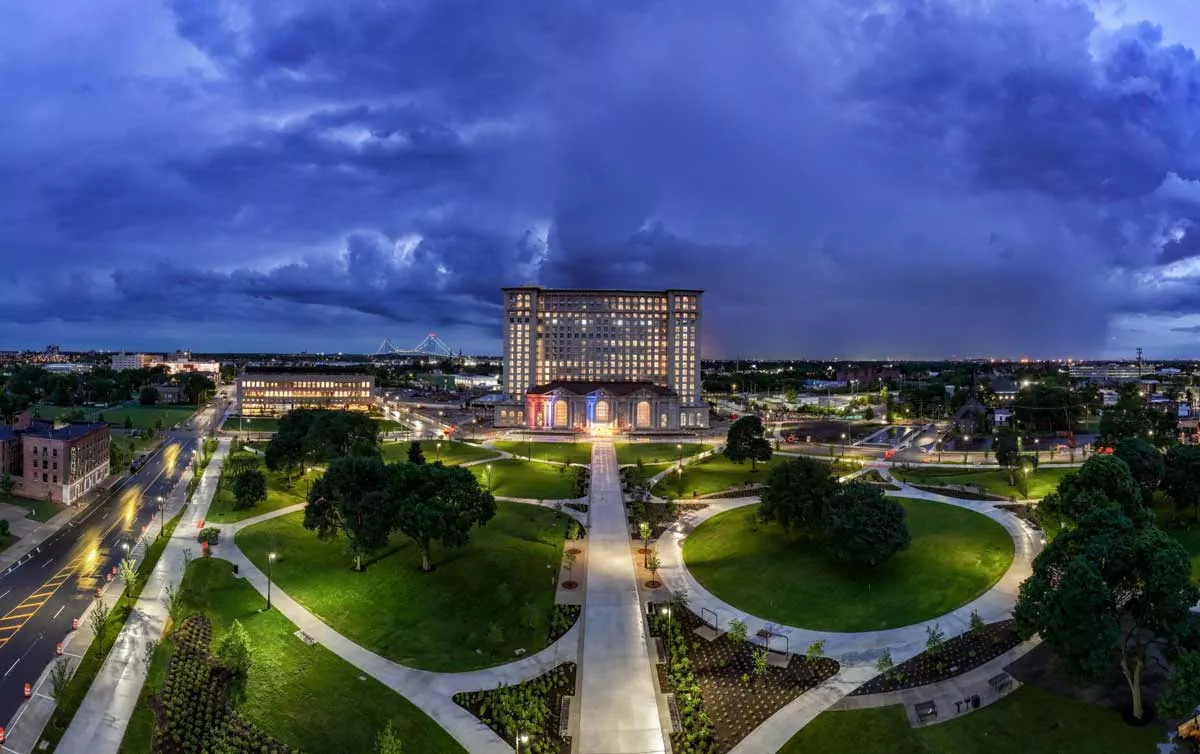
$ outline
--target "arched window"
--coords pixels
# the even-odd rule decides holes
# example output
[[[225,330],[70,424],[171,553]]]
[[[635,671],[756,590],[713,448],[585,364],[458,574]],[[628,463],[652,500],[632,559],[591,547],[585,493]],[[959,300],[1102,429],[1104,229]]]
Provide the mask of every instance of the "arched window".
[[[568,406],[565,400],[557,400],[554,405],[554,409],[553,422],[555,427],[566,428],[568,421]]]
[[[607,423],[611,421],[610,414],[610,408],[608,400],[599,400],[595,407],[595,423]]]
[[[651,425],[651,408],[648,401],[642,401],[637,404],[636,411],[636,426],[645,427]]]

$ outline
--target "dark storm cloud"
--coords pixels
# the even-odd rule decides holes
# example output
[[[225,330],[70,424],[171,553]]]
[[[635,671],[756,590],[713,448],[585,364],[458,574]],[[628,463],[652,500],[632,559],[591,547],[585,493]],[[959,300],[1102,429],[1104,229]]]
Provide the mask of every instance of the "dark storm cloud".
[[[27,0],[0,12],[0,44],[25,45],[24,69],[0,60],[0,92],[19,117],[0,124],[0,137],[13,148],[0,155],[0,243],[19,264],[5,274],[17,294],[0,305],[0,323],[17,325],[22,346],[114,323],[108,346],[129,345],[133,324],[177,341],[181,334],[264,333],[258,348],[371,348],[386,334],[403,340],[436,325],[470,349],[496,348],[500,285],[693,286],[707,289],[708,354],[790,355],[1090,354],[1104,348],[1110,325],[1136,313],[1200,313],[1194,282],[1162,268],[1197,255],[1200,69],[1191,50],[1167,44],[1151,23],[1102,30],[1085,4],[1061,0],[759,3],[583,2],[226,2],[120,0],[91,35]]]

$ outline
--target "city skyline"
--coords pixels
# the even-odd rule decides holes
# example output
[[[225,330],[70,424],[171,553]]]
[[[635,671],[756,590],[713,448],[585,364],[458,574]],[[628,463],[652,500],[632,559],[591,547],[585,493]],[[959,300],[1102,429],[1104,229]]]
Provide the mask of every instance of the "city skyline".
[[[681,19],[669,3],[550,11],[535,4],[371,6],[307,2],[285,8],[125,0],[102,12],[83,2],[53,16],[24,1],[0,9],[0,42],[15,53],[0,65],[10,117],[0,130],[11,147],[0,161],[1,241],[11,258],[0,315],[6,348],[36,348],[53,341],[75,348],[370,352],[383,337],[414,342],[433,329],[465,352],[499,352],[503,285],[703,288],[710,300],[706,356],[1116,358],[1142,346],[1163,358],[1187,358],[1199,328],[1200,174],[1192,134],[1200,37],[1186,4],[1170,0],[975,3],[930,0],[908,14],[883,4],[859,10],[831,0],[806,5],[700,3]]]

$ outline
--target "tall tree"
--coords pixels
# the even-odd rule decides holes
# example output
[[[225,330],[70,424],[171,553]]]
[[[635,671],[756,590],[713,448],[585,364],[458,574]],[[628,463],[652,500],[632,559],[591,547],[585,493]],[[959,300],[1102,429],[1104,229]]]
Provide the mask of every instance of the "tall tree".
[[[756,463],[769,461],[772,455],[771,445],[764,435],[765,429],[759,416],[745,416],[738,419],[730,426],[723,455],[731,462],[739,464],[747,460],[751,462],[752,471],[756,470]]]
[[[1008,471],[1010,486],[1015,486],[1014,472],[1020,465],[1021,459],[1018,440],[1015,433],[1010,428],[1005,428],[997,433],[993,445],[993,450],[997,463]]]
[[[1059,483],[1056,491],[1047,496],[1038,506],[1037,515],[1044,525],[1056,528],[1071,528],[1093,511],[1110,507],[1118,509],[1138,527],[1148,522],[1152,517],[1142,503],[1141,493],[1127,464],[1115,455],[1096,455],[1088,459],[1077,472],[1067,473]]]
[[[147,385],[142,388],[139,394],[139,403],[144,406],[149,406],[156,405],[159,401],[159,392],[153,385]]]
[[[389,472],[384,463],[377,457],[346,456],[332,460],[322,477],[314,483],[309,494],[303,525],[307,529],[316,531],[320,539],[329,540],[344,536],[356,571],[364,570],[364,559],[387,542],[393,518],[393,506],[389,491]]]
[[[244,470],[233,479],[233,491],[235,500],[234,509],[241,510],[250,508],[266,499],[268,493],[266,476],[257,469]]]
[[[1191,583],[1189,557],[1182,545],[1153,525],[1135,526],[1118,508],[1111,506],[1089,512],[1076,526],[1057,535],[1034,561],[1032,576],[1022,584],[1014,616],[1018,630],[1025,638],[1038,633],[1068,670],[1084,680],[1099,682],[1108,677],[1116,663],[1125,679],[1131,695],[1133,718],[1142,719],[1141,673],[1157,647],[1174,643],[1188,631],[1190,609],[1200,598],[1200,589]]]
[[[878,487],[860,482],[850,482],[829,502],[829,522],[826,538],[826,545],[833,556],[838,560],[875,567],[911,545],[911,537],[906,524],[906,511],[898,502],[886,497]]]
[[[468,470],[461,467],[447,467],[440,465],[393,464],[389,468],[391,476],[391,496],[395,528],[414,541],[421,552],[421,571],[432,571],[430,547],[435,540],[448,547],[457,547],[467,544],[472,526],[485,524],[494,516],[496,505],[492,494],[480,488],[477,478]]]
[[[1192,508],[1195,516],[1200,505],[1200,446],[1192,445],[1179,445],[1169,449],[1165,455],[1165,471],[1162,484],[1163,488],[1172,498],[1178,509]]]
[[[409,463],[418,464],[425,464],[425,458],[420,441],[415,440],[410,443],[407,453],[407,458]]]
[[[1142,494],[1143,503],[1148,503],[1150,496],[1162,481],[1165,473],[1165,464],[1163,454],[1150,443],[1139,437],[1131,437],[1118,440],[1113,455],[1126,463]]]
[[[1098,442],[1109,445],[1114,445],[1123,438],[1134,437],[1148,438],[1153,427],[1153,423],[1144,402],[1135,385],[1130,385],[1122,388],[1116,404],[1104,409],[1099,426]]]
[[[829,464],[809,458],[802,457],[771,467],[761,497],[759,514],[763,521],[777,521],[786,529],[797,530],[814,539],[822,537],[827,521],[826,513],[829,502],[838,492],[839,486],[833,475]]]
[[[346,411],[317,411],[303,440],[304,457],[313,462],[326,462],[343,455],[379,455],[377,425],[371,417],[362,413]]]

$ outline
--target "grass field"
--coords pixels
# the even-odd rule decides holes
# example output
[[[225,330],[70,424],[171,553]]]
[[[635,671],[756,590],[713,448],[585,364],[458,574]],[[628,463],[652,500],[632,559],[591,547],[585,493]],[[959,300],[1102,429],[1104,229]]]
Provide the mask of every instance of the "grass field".
[[[531,654],[545,646],[554,597],[554,586],[568,518],[552,510],[523,504],[500,502],[494,520],[471,532],[469,544],[459,549],[433,548],[434,572],[420,573],[420,553],[410,540],[397,534],[362,573],[352,572],[343,541],[319,541],[315,533],[302,528],[303,514],[296,513],[251,526],[237,534],[237,543],[252,560],[265,570],[268,551],[278,553],[272,569],[275,583],[325,622],[358,643],[402,664],[429,670],[460,671],[512,661],[519,647]]]
[[[315,470],[292,480],[290,484],[285,473],[268,471],[259,457],[246,451],[239,451],[229,456],[252,457],[258,461],[258,467],[267,477],[268,494],[267,499],[250,508],[239,510],[234,510],[235,498],[232,487],[232,481],[228,477],[228,463],[223,467],[221,481],[211,503],[207,519],[215,523],[232,523],[273,511],[285,507],[305,502],[307,493],[307,484],[321,475],[321,471]]]
[[[53,502],[49,502],[43,499],[34,499],[21,497],[13,495],[0,495],[0,502],[17,506],[29,510],[28,517],[36,521],[43,522],[47,521],[58,513],[66,509],[66,506]]]
[[[901,707],[893,706],[861,710],[825,712],[804,727],[780,750],[778,754],[808,754],[816,752],[852,752],[856,754],[1011,754],[1016,751],[1037,754],[1136,754],[1155,751],[1155,744],[1166,740],[1162,726],[1130,727],[1116,713],[1054,694],[1034,686],[1023,686],[997,702],[961,718],[918,729],[911,728]]]
[[[987,517],[962,508],[924,500],[898,499],[908,512],[907,522],[912,538],[911,546],[877,568],[856,568],[836,561],[778,525],[758,522],[756,505],[728,511],[703,522],[684,542],[683,554],[690,571],[704,586],[725,601],[763,619],[809,629],[833,631],[867,631],[893,628],[935,618],[974,599],[993,585],[1013,562],[1014,544],[1006,529]]]
[[[235,432],[241,431],[252,432],[272,433],[278,431],[279,419],[271,417],[243,417],[235,415],[227,418],[223,426],[226,431]]]
[[[456,465],[468,462],[500,457],[498,453],[486,447],[460,442],[426,440],[421,442],[421,447],[427,463],[431,463],[439,460],[447,466]],[[411,443],[406,441],[383,443],[380,448],[384,460],[390,463],[407,460],[407,454]]]
[[[478,478],[481,485],[497,496],[549,500],[575,497],[574,478],[575,471],[569,467],[510,459],[502,459],[482,464],[477,464],[467,468]]]
[[[775,456],[768,463],[757,463],[757,472],[751,472],[751,463],[735,464],[727,460],[721,454],[716,454],[684,466],[681,482],[673,472],[658,482],[652,490],[655,495],[662,496],[670,495],[683,499],[726,490],[743,484],[765,482],[770,466],[786,462],[791,458]]]
[[[988,470],[966,471],[949,468],[935,467],[931,468],[911,467],[907,470],[902,467],[893,467],[892,472],[894,477],[914,484],[933,485],[967,485],[980,487],[984,492],[1008,498],[1022,496],[1019,489],[1009,485],[1009,473],[1004,470]],[[1063,477],[1076,469],[1068,468],[1049,468],[1043,467],[1032,473],[1029,481],[1028,498],[1039,499],[1054,491]]]
[[[674,463],[678,461],[681,453],[684,459],[701,452],[712,446],[698,443],[616,443],[615,447],[618,465],[635,464],[640,459],[645,465]]]
[[[456,754],[464,751],[447,733],[410,702],[319,645],[307,646],[293,634],[298,628],[277,611],[262,612],[263,597],[244,580],[233,576],[229,562],[213,558],[193,560],[184,579],[185,615],[203,613],[214,623],[213,646],[236,618],[242,623],[250,637],[252,663],[239,711],[257,726],[284,742],[308,752],[346,752],[354,754],[373,754],[377,732],[390,720],[404,742],[405,751]],[[124,754],[149,754],[154,722],[147,692],[131,720],[120,751]],[[150,668],[150,688],[160,687],[171,649],[169,640],[160,647]]]
[[[529,442],[521,441],[502,440],[491,443],[495,448],[525,458],[531,453],[534,459],[583,464],[590,464],[591,460],[592,446],[590,442]]]

